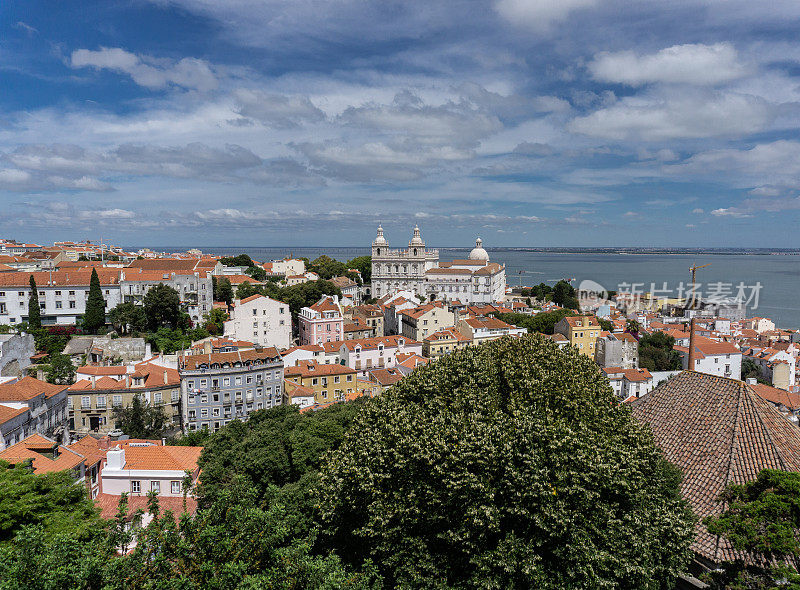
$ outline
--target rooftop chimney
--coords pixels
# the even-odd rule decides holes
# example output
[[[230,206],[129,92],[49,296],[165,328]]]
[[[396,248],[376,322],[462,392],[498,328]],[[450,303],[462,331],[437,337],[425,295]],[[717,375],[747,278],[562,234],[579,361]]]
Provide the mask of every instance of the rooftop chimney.
[[[746,379],[746,383],[750,385],[756,385],[757,383],[757,379],[753,377],[751,377]]]
[[[117,447],[108,451],[106,457],[107,462],[105,467],[112,470],[122,470],[125,465],[125,451],[121,448]]]
[[[696,353],[695,350],[695,319],[693,316],[690,322],[690,334],[689,347],[688,362],[687,366],[688,370],[695,370]]]
[[[163,372],[163,380],[165,385],[168,384],[168,373],[166,369]]]

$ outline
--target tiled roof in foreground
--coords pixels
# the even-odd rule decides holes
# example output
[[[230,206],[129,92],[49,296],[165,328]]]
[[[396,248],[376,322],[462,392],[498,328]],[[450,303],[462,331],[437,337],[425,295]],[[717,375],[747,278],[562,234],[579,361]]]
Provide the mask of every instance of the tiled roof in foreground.
[[[741,484],[754,479],[765,468],[800,472],[800,430],[744,382],[690,371],[685,371],[660,385],[650,393],[632,402],[631,407],[636,418],[650,425],[657,443],[667,459],[683,471],[682,493],[700,519],[721,513],[726,506],[717,499],[729,483]],[[734,552],[726,541],[710,534],[702,524],[697,524],[693,550],[699,555],[716,563],[733,558]]]

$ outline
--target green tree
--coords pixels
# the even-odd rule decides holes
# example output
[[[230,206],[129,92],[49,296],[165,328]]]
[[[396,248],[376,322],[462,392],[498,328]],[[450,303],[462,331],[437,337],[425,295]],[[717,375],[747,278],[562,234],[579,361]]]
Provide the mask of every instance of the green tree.
[[[250,267],[254,266],[253,260],[246,254],[240,254],[234,257],[224,257],[220,258],[220,263],[225,266],[231,266]]]
[[[69,356],[59,353],[49,355],[49,364],[46,373],[46,380],[50,383],[62,385],[68,385],[74,383],[75,380],[76,370]]]
[[[250,266],[244,273],[251,277],[256,281],[261,282],[267,279],[267,274],[263,267],[255,266]]]
[[[221,335],[224,330],[224,323],[229,320],[229,315],[224,309],[214,308],[205,316],[203,326],[211,335]]]
[[[514,313],[506,314],[499,314],[498,318],[508,323],[527,328],[529,333],[553,334],[555,325],[564,317],[578,315],[570,309],[566,308],[532,315]]]
[[[147,317],[148,327],[152,330],[156,330],[162,326],[177,327],[181,312],[179,295],[176,290],[160,282],[159,284],[151,288],[146,294],[143,301],[145,313]]]
[[[613,332],[614,327],[612,322],[609,320],[602,318],[597,318],[599,324],[600,324],[602,330],[610,332]]]
[[[663,332],[658,331],[641,336],[638,347],[639,355],[639,367],[647,369],[651,371],[662,371],[679,370],[682,366],[680,354],[674,350],[675,339]]]
[[[75,483],[74,473],[70,470],[43,474],[34,474],[25,461],[12,467],[7,462],[0,460],[0,546],[8,542],[26,525],[41,525],[47,534],[73,533],[82,537],[88,537],[90,532],[101,523],[93,502],[88,496],[86,487]]]
[[[236,291],[236,299],[244,299],[253,295],[257,293],[256,289],[251,284],[249,281],[243,281],[238,287]]]
[[[724,513],[717,517],[708,517],[704,522],[711,533],[726,538],[742,556],[731,562],[724,563],[721,568],[710,575],[709,580],[713,588],[800,588],[800,576],[798,570],[800,563],[800,473],[764,469],[755,480],[741,485],[731,484],[721,497],[727,507]]]
[[[387,587],[418,587],[435,583],[438,587],[473,588],[602,588],[657,589],[670,586],[687,564],[695,520],[679,492],[680,472],[665,461],[648,430],[632,418],[629,408],[616,402],[606,380],[590,359],[569,348],[564,350],[539,335],[518,339],[506,338],[458,352],[411,373],[387,395],[375,399],[365,408],[323,466],[319,485],[321,514],[326,540],[346,562],[357,568],[371,559]]]
[[[223,277],[217,281],[217,287],[215,295],[215,301],[223,301],[229,305],[230,305],[234,298],[232,286],[229,279]]]
[[[357,269],[360,272],[364,282],[367,283],[371,283],[371,273],[372,263],[371,256],[361,256],[349,260],[346,264],[347,268]]]
[[[144,307],[130,303],[121,303],[108,312],[108,319],[116,331],[122,335],[126,335],[132,332],[140,332],[147,329],[147,316]]]
[[[87,297],[85,312],[83,319],[83,327],[86,332],[94,334],[105,325],[106,321],[105,314],[105,309],[106,303],[103,297],[102,290],[96,268],[92,268],[88,298]]]
[[[41,320],[41,312],[38,294],[38,289],[33,275],[30,275],[29,283],[30,287],[30,292],[28,304],[28,326],[34,330],[41,329],[42,325]]]
[[[579,304],[574,287],[568,282],[564,280],[559,280],[553,288],[552,295],[552,301],[557,304],[568,309],[579,310]]]
[[[113,407],[113,417],[116,427],[132,438],[153,439],[162,438],[168,422],[167,416],[161,407],[150,406],[138,392],[133,398],[131,404],[125,407],[117,406]]]
[[[344,275],[347,269],[345,264],[326,255],[322,255],[310,263],[309,270],[318,274],[322,280],[326,280],[338,276]]]
[[[264,496],[270,487],[297,483],[310,473],[314,478],[326,452],[340,445],[348,428],[367,401],[338,404],[315,412],[300,414],[296,406],[286,405],[251,414],[247,422],[234,421],[205,441],[204,450],[200,459],[202,497],[205,505],[214,500],[231,484],[234,477],[244,477],[247,484],[252,486],[260,496]]]

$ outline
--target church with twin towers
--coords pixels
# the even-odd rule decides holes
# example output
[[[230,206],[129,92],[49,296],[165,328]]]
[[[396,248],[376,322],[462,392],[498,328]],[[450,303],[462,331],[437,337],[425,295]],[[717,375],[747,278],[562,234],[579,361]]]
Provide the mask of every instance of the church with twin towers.
[[[427,249],[419,228],[415,226],[407,249],[391,249],[380,225],[372,245],[372,295],[377,298],[404,290],[411,291],[425,301],[435,300],[456,301],[466,304],[489,303],[504,300],[506,285],[505,265],[490,261],[481,239],[477,238],[475,247],[470,253],[468,259],[440,262],[438,249]]]

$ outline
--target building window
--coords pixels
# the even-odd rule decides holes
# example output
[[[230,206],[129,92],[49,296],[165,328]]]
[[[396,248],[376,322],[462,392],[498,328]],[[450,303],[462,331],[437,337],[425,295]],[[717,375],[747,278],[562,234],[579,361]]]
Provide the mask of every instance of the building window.
[[[122,405],[122,396],[120,395],[114,395],[112,399],[112,405],[116,407]]]
[[[91,398],[88,396],[83,396],[81,399],[81,407],[85,409],[86,408],[90,408],[91,406]]]
[[[151,491],[158,493],[160,493],[160,481],[156,480],[152,481],[151,482]]]
[[[106,404],[106,399],[105,395],[98,395],[97,398],[97,407],[100,408],[105,408]]]
[[[162,394],[161,392],[158,392],[154,393],[154,403],[160,404],[161,402],[162,404]]]
[[[172,481],[171,484],[171,493],[174,494],[180,494],[181,492],[181,482],[179,481]]]
[[[131,483],[131,493],[138,494],[141,492],[141,482],[137,480],[132,480]]]

